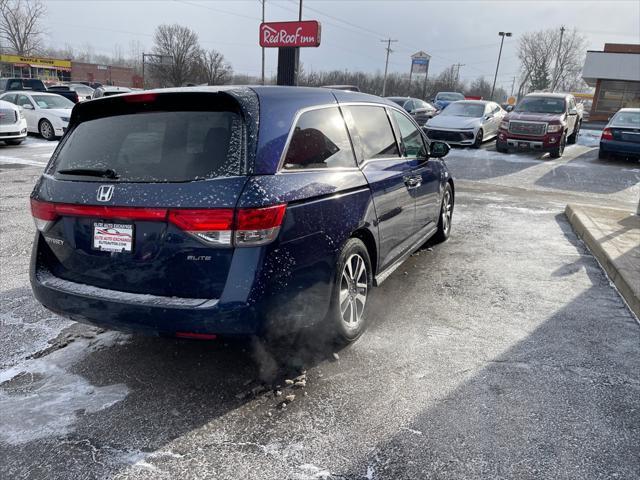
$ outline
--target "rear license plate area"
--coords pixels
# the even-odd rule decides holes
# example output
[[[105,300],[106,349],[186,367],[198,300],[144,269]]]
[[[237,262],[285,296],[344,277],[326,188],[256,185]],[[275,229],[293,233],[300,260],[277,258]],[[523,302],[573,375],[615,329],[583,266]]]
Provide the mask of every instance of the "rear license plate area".
[[[132,252],[134,236],[134,225],[129,223],[111,222],[94,222],[92,226],[92,249],[101,251],[112,252]]]

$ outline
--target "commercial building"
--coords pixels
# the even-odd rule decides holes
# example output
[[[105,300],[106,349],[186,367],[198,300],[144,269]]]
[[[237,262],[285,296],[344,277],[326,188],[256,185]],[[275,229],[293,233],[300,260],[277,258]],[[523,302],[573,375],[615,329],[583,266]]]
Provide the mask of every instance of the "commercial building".
[[[603,51],[588,51],[586,58],[582,76],[586,83],[595,88],[594,96],[590,114],[590,120],[607,120],[621,108],[640,108],[640,44],[614,44],[606,43]]]
[[[0,57],[0,77],[7,77],[30,78],[37,78],[47,82],[51,82],[55,83],[65,81],[69,81],[71,78],[72,62],[67,59],[58,59],[12,55],[2,54]]]
[[[132,68],[127,67],[78,62],[67,59],[60,59],[1,54],[0,59],[0,77],[37,78],[49,84],[62,82],[77,81],[96,82],[101,84],[140,88],[142,87],[142,77],[136,74]]]

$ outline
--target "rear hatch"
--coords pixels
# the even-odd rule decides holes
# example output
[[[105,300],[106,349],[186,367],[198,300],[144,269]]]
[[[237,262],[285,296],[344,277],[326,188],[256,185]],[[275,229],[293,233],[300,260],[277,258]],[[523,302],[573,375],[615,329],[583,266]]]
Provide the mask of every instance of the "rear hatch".
[[[74,109],[69,132],[62,141],[32,196],[32,211],[40,234],[36,267],[66,280],[118,291],[190,298],[217,298],[223,289],[234,252],[232,233],[236,216],[235,207],[250,173],[255,127],[248,118],[258,118],[246,108],[257,108],[257,101],[249,101],[253,92],[244,90],[240,96],[233,91],[202,93],[193,92],[147,93],[109,98],[80,104]]]

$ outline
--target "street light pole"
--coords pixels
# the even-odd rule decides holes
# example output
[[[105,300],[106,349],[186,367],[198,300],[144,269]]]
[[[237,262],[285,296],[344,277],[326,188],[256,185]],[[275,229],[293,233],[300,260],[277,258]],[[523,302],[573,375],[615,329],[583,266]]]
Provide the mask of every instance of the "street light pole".
[[[265,47],[262,47],[262,60],[261,77],[261,81],[262,85],[265,85]],[[265,21],[265,1],[267,0],[261,0],[262,6],[262,23],[266,22]]]
[[[501,42],[499,52],[496,69],[496,72],[495,72],[493,84],[491,92],[491,100],[495,99],[494,98],[494,93],[500,62],[503,45],[505,36],[507,37],[511,37],[513,33],[509,32],[499,32],[499,36],[501,36]]]

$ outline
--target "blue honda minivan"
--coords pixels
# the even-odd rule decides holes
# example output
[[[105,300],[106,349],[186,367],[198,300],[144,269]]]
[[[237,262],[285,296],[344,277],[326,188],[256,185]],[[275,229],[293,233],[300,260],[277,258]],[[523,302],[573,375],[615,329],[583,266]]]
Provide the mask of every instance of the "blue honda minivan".
[[[449,236],[454,202],[454,184],[442,159],[449,150],[445,143],[429,142],[420,128],[402,108],[380,97],[339,90],[291,87],[196,87],[139,92],[80,103],[74,107],[68,129],[31,194],[31,209],[37,228],[31,263],[31,283],[36,298],[49,309],[71,319],[108,328],[188,338],[214,338],[219,335],[281,335],[319,323],[345,342],[356,340],[366,326],[368,300],[372,287],[379,284],[432,235],[443,241]]]

